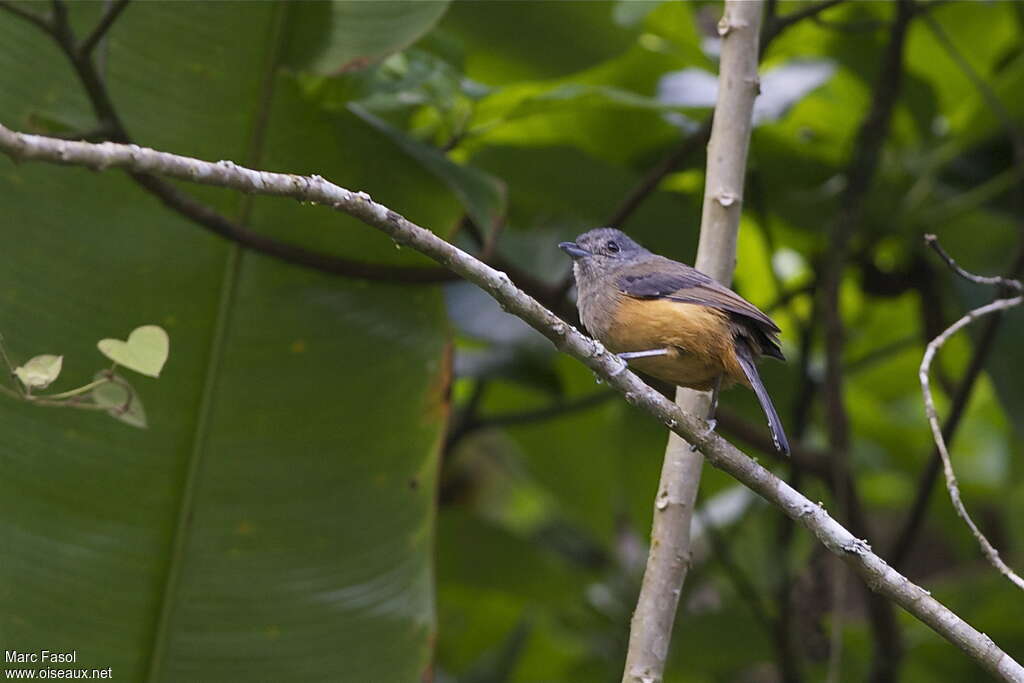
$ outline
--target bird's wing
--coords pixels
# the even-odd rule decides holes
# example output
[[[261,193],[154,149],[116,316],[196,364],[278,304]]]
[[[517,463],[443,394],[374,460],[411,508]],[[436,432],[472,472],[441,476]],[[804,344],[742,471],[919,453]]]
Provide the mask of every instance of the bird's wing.
[[[618,277],[617,285],[621,292],[633,298],[658,298],[712,307],[755,322],[767,332],[774,335],[780,331],[776,324],[764,313],[734,292],[696,269],[660,256],[655,262],[646,262],[642,268],[628,270]]]

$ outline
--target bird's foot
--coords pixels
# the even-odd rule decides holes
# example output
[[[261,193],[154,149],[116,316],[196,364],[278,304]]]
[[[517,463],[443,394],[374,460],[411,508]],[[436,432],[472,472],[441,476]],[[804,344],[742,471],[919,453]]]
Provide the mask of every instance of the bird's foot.
[[[670,353],[670,349],[666,348],[660,348],[662,349],[657,349],[629,352],[625,352],[617,354],[619,358],[625,361],[638,358],[666,355]]]
[[[717,424],[717,419],[712,418],[707,420],[708,428],[705,433],[705,437],[711,434],[715,431]],[[698,450],[698,446],[695,444],[691,444],[690,447],[691,452],[695,452]]]

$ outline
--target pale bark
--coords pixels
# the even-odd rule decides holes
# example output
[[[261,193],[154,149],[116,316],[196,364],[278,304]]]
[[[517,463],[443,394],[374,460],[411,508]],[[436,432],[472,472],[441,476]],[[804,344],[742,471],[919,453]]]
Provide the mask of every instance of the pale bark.
[[[758,66],[759,48],[758,44],[763,10],[762,0],[727,0],[718,29],[722,42],[717,100],[709,143],[700,235],[695,267],[724,284],[729,286],[736,261],[736,250],[754,102],[759,91]],[[662,679],[679,599],[691,559],[690,531],[704,457],[676,434],[670,432],[655,502],[649,555],[637,604],[631,623],[629,644],[623,677],[623,683],[654,683]],[[710,393],[678,388],[675,402],[690,415],[707,415],[710,405]]]

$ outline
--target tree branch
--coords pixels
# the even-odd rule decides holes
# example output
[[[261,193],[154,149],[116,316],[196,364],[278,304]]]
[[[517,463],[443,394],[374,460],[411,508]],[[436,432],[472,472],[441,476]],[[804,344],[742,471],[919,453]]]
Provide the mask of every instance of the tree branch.
[[[25,9],[7,0],[0,0],[0,8],[10,13],[15,16],[31,23],[41,30],[51,33],[49,18],[38,14],[36,12]]]
[[[663,179],[692,154],[707,144],[712,126],[712,117],[708,116],[701,124],[699,128],[688,135],[679,145],[648,171],[626,196],[605,224],[611,227],[621,228],[628,218],[657,187]]]
[[[1002,125],[1007,136],[1011,140],[1014,153],[1015,174],[1019,177],[1024,173],[1024,136],[998,96],[963,56],[938,22],[927,11],[943,4],[943,0],[935,0],[925,5],[921,4],[917,6],[927,25],[953,61],[964,73]],[[984,368],[1003,318],[1001,312],[995,312],[987,320],[980,334],[965,375],[956,388],[941,434],[948,447],[952,441],[971,396],[974,385]],[[918,532],[925,519],[925,514],[939,471],[943,464],[940,451],[936,448],[919,479],[914,501],[903,525],[887,555],[895,567],[902,567],[919,536]],[[1008,272],[1010,278],[1018,278],[1024,270],[1024,238],[1018,245],[1017,254]],[[951,258],[933,240],[931,244],[948,265],[957,269]],[[1024,185],[1019,185],[1016,195],[1017,208],[1024,211]]]
[[[788,13],[781,16],[773,14],[765,26],[762,36],[762,52],[766,49],[768,44],[776,37],[793,25],[808,18],[814,18],[823,11],[841,3],[844,0],[822,0],[822,1]]]
[[[824,390],[826,424],[832,455],[834,485],[838,502],[855,533],[868,535],[867,525],[860,508],[859,496],[849,466],[850,432],[844,392],[843,352],[845,333],[840,303],[840,289],[846,266],[849,243],[861,218],[862,208],[877,168],[903,78],[903,53],[907,29],[913,14],[911,0],[898,0],[888,43],[882,58],[871,105],[858,130],[851,157],[846,170],[846,187],[840,198],[839,213],[831,226],[822,280],[822,312],[824,320],[826,359]],[[867,598],[874,652],[871,680],[880,682],[894,679],[901,655],[900,633],[890,606],[869,594]],[[833,620],[833,671],[837,668],[841,645],[841,617]],[[835,580],[834,610],[841,610],[845,583],[843,575]]]
[[[1021,294],[1024,289],[1021,282],[1000,277],[983,277],[968,272],[962,268],[942,249],[934,235],[926,235],[925,240],[946,262],[957,275],[975,283],[995,285],[1004,290],[1011,290],[1017,293],[1016,297],[998,299],[986,305],[973,309],[940,334],[928,344],[920,365],[919,374],[927,418],[932,431],[935,443],[942,460],[947,487],[953,507],[975,537],[989,562],[1001,573],[1019,588],[1024,589],[1024,580],[1003,561],[998,552],[979,529],[967,511],[961,499],[958,483],[953,469],[949,452],[940,427],[934,402],[930,389],[929,376],[930,365],[939,349],[958,331],[980,317],[1020,305],[1024,300]]]
[[[599,406],[615,396],[614,391],[601,391],[571,400],[560,400],[549,406],[533,410],[507,413],[482,417],[477,414],[479,395],[476,391],[471,397],[464,414],[457,422],[445,444],[444,452],[449,452],[462,439],[471,434],[482,429],[510,427],[536,423],[558,418],[565,415],[583,411]],[[482,382],[476,386],[481,386]]]
[[[432,284],[458,280],[457,276],[444,268],[415,266],[398,266],[360,262],[335,256],[271,238],[234,221],[178,189],[170,183],[143,173],[128,173],[136,183],[178,214],[221,237],[251,250],[285,262],[334,275],[374,280],[415,284]],[[88,38],[80,46],[75,40],[63,1],[55,0],[51,19],[43,18],[9,3],[0,1],[0,8],[34,24],[55,41],[69,61],[89,99],[99,123],[99,128],[110,141],[129,144],[133,141],[110,96],[103,79],[92,60],[92,51],[127,5],[127,0],[118,0],[109,8]]]
[[[316,176],[305,176],[250,170],[228,161],[213,163],[118,143],[94,144],[16,133],[0,124],[0,151],[19,161],[35,160],[102,170],[114,167],[263,195],[285,197],[324,205],[352,216],[380,230],[398,243],[414,248],[487,291],[509,311],[535,328],[560,350],[580,360],[632,403],[699,447],[713,465],[725,471],[811,531],[831,551],[849,563],[875,591],[891,598],[1002,680],[1024,683],[1024,668],[985,636],[925,591],[895,571],[826,512],[715,433],[708,431],[705,422],[683,411],[640,380],[617,357],[606,352],[600,344],[578,332],[512,284],[507,276],[359,192],[352,192]]]
[[[84,58],[88,57],[99,43],[104,37],[122,12],[127,6],[130,0],[116,0],[106,10],[94,29],[90,34],[81,44],[78,49],[80,55]]]
[[[722,38],[718,94],[710,134],[700,236],[695,267],[725,285],[732,282],[754,103],[759,90],[758,45],[763,9],[763,1],[728,0],[717,30]],[[655,502],[649,554],[635,612],[632,619],[623,683],[659,683],[662,679],[677,606],[690,561],[690,529],[704,458],[676,433],[669,435]],[[677,388],[676,403],[685,413],[706,415],[710,406],[710,393]]]
[[[1001,312],[996,312],[988,317],[975,345],[966,373],[953,394],[949,411],[942,429],[942,435],[947,445],[951,444],[970,399],[974,385],[983,371],[1003,318]],[[886,555],[894,567],[902,568],[920,535],[919,531],[924,521],[928,504],[942,465],[941,455],[936,447],[918,481],[915,497],[905,521]],[[1018,277],[1024,269],[1024,242],[1022,242],[1012,265],[1008,271],[1011,277]]]

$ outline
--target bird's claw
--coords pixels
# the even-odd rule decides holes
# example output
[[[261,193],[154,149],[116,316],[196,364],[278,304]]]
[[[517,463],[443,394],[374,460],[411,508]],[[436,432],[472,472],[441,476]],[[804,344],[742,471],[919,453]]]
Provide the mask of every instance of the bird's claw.
[[[712,434],[715,430],[717,426],[717,419],[713,418],[707,420],[708,428],[705,433],[705,436]],[[696,452],[698,448],[697,444],[691,444],[690,447],[691,452]]]

